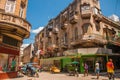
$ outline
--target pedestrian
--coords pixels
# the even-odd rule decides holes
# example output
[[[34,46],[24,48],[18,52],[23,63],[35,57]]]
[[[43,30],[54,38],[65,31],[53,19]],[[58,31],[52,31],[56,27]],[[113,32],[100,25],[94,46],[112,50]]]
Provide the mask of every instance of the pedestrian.
[[[97,78],[98,80],[99,78],[100,69],[98,61],[96,61],[95,66],[95,71]]]
[[[78,68],[78,66],[73,66],[75,67],[74,70],[74,76],[75,74],[78,78],[79,77]]]
[[[107,69],[108,76],[109,80],[113,79],[114,80],[114,65],[112,61],[112,59],[109,59],[106,65]]]
[[[88,77],[88,67],[87,63],[84,63],[84,78],[87,74]]]
[[[15,58],[13,58],[11,64],[11,71],[15,71],[16,67],[16,63]]]

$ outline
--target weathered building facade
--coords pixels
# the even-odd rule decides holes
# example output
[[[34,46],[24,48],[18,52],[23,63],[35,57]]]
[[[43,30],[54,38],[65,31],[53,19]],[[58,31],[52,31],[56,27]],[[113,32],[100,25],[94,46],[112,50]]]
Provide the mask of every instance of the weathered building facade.
[[[22,61],[24,64],[27,63],[31,62],[31,59],[33,55],[32,54],[33,49],[34,51],[33,44],[28,45],[26,48],[24,48],[23,52]]]
[[[56,17],[50,20],[43,30],[39,33],[37,34],[35,40],[36,38],[35,44],[37,44],[36,49],[38,49],[42,48],[44,52],[44,56],[45,58],[61,56],[80,55],[97,55],[107,57],[105,56],[103,55],[108,55],[107,58],[110,55],[119,55],[120,51],[120,31],[119,33],[120,27],[120,23],[118,22],[116,22],[102,15],[100,5],[99,0],[75,0],[65,9]],[[92,61],[88,64],[93,64],[93,59],[89,59]],[[100,57],[98,60],[100,60],[104,59]]]
[[[30,23],[26,20],[26,12],[27,8],[28,0],[0,0],[0,60],[1,58],[0,63],[0,67],[1,65],[4,69],[4,66],[6,66],[6,70],[4,71],[10,71],[10,68],[12,60],[15,59],[17,63],[19,60],[18,56],[19,58],[20,47],[23,41],[23,39],[28,38],[30,35],[30,31],[31,27]],[[3,77],[2,75],[2,80],[5,76]],[[18,66],[18,63],[17,64]]]

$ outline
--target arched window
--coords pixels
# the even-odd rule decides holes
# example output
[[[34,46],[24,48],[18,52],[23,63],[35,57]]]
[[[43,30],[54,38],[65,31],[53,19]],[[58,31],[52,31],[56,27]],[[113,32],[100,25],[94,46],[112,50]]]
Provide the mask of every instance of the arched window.
[[[83,34],[88,33],[92,33],[92,27],[90,23],[86,23],[82,26],[83,30]]]
[[[5,12],[11,13],[14,13],[15,10],[15,6],[16,0],[8,0],[6,1]]]

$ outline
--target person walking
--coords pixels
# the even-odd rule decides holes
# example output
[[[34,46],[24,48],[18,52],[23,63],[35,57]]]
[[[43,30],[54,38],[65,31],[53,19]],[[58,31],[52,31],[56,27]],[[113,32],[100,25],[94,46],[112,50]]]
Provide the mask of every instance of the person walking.
[[[109,59],[106,65],[107,69],[108,76],[109,80],[112,80],[110,79],[114,80],[114,65],[112,61],[112,59]]]
[[[84,78],[86,75],[86,73],[88,77],[88,67],[87,63],[84,63]]]
[[[16,67],[16,62],[15,58],[13,58],[11,64],[11,71],[15,71]]]
[[[96,61],[95,66],[95,71],[97,78],[98,80],[99,78],[100,69],[98,61]]]

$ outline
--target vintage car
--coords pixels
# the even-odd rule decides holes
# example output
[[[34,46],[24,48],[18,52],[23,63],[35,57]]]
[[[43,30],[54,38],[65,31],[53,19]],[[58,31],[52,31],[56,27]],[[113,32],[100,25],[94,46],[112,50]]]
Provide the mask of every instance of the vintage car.
[[[35,67],[33,63],[28,63],[24,65],[21,67],[21,72],[26,75],[30,76],[34,76],[37,72],[35,72],[39,69]]]
[[[50,72],[55,73],[59,73],[60,71],[60,69],[55,66],[51,66],[50,68]]]

